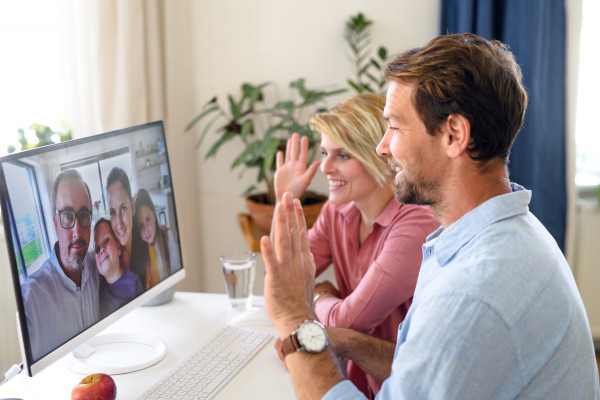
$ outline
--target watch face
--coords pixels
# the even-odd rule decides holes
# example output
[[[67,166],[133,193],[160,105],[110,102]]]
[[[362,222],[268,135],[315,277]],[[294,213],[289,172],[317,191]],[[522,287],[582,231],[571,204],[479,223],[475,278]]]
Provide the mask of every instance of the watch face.
[[[303,346],[305,351],[317,353],[325,349],[328,343],[328,340],[325,328],[321,324],[311,321],[305,321],[299,328],[297,332],[297,339],[301,346]]]

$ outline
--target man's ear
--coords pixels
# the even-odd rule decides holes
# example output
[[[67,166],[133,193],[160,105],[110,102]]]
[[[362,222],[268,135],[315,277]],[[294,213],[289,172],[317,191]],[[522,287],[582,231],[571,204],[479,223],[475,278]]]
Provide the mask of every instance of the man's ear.
[[[449,158],[456,158],[465,153],[471,140],[470,133],[470,122],[466,117],[460,114],[452,114],[447,117],[445,124],[446,136],[447,134],[446,143],[446,151]]]

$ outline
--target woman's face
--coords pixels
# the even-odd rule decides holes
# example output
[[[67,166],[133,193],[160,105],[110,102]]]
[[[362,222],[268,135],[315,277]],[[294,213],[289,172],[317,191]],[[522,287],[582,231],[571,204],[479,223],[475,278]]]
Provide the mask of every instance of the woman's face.
[[[134,203],[132,203],[120,182],[116,182],[107,189],[110,212],[110,222],[116,237],[120,244],[125,247],[132,242],[132,233],[134,209]]]
[[[147,205],[141,205],[138,210],[138,223],[142,240],[150,244],[154,244],[155,240],[155,236],[156,226],[154,213],[152,211]]]
[[[96,258],[96,264],[100,275],[107,277],[119,272],[120,266],[119,257],[121,253],[121,247],[114,237],[110,227],[107,223],[101,223],[95,231],[94,238],[94,246]]]
[[[321,135],[321,149],[322,157],[321,170],[326,176],[329,183],[329,201],[335,204],[343,204],[353,201],[359,201],[367,197],[375,191],[379,185],[359,160],[355,158],[345,149],[340,146],[326,135]]]

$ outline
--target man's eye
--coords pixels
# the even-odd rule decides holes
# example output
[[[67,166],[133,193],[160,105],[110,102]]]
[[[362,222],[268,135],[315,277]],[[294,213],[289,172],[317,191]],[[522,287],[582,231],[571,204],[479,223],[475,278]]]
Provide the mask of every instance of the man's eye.
[[[123,212],[127,211],[127,207],[125,206],[124,205],[121,209],[121,212]]]
[[[115,211],[111,209],[110,211],[110,215],[111,217],[115,215]]]

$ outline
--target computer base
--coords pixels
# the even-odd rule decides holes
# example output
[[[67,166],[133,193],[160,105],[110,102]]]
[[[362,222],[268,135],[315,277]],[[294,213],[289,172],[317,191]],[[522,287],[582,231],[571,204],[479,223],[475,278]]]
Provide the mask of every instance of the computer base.
[[[71,371],[84,374],[103,373],[111,375],[124,374],[141,370],[150,367],[163,359],[166,353],[166,347],[163,342],[151,336],[140,334],[108,334],[93,337],[83,346],[70,353],[65,359],[65,366]]]

